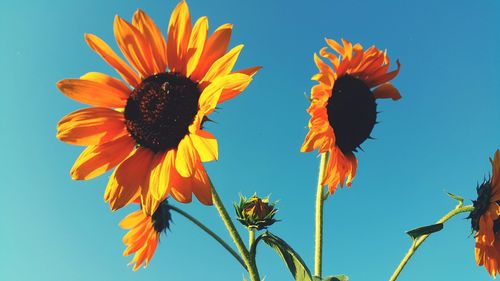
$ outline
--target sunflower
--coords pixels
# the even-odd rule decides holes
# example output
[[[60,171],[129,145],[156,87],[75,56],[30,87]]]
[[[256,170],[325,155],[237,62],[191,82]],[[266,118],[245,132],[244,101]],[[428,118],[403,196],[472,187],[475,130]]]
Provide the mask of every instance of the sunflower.
[[[123,254],[125,256],[135,253],[133,258],[130,264],[134,263],[133,271],[136,271],[143,263],[145,268],[153,256],[157,247],[161,233],[170,228],[171,216],[169,206],[166,200],[161,203],[152,216],[147,215],[141,210],[131,213],[122,220],[119,225],[125,229],[129,229],[129,232],[123,237],[123,241],[127,247]]]
[[[212,204],[210,181],[201,162],[218,160],[218,147],[216,138],[202,127],[217,105],[238,95],[247,87],[260,67],[253,67],[233,72],[233,67],[243,47],[239,45],[227,51],[233,26],[225,23],[208,36],[208,17],[200,17],[193,26],[186,2],[182,1],[175,8],[170,18],[167,41],[150,17],[140,10],[135,13],[131,24],[116,15],[114,22],[114,35],[120,50],[131,66],[123,60],[100,38],[91,34],[85,34],[85,40],[92,49],[114,68],[124,81],[98,72],[90,72],[77,79],[65,79],[57,83],[59,90],[68,97],[91,106],[74,112],[66,116],[59,122],[57,136],[61,140],[70,144],[88,146],[78,158],[71,170],[71,177],[76,180],[86,180],[98,176],[115,167],[106,188],[104,197],[114,211],[140,198],[143,210],[148,214],[152,214],[160,202],[170,195],[176,200],[184,203],[191,202],[193,192],[201,203],[208,205]]]
[[[307,111],[311,116],[308,127],[310,129],[301,148],[301,152],[309,152],[317,148],[321,154],[329,151],[329,157],[323,181],[323,185],[328,185],[330,194],[334,192],[338,185],[343,186],[345,182],[349,187],[355,175],[357,166],[357,160],[354,154],[363,142],[368,138],[376,122],[377,111],[376,99],[389,98],[396,100],[401,98],[399,91],[389,82],[399,73],[400,65],[398,60],[396,70],[388,72],[390,63],[385,51],[379,50],[374,46],[364,50],[360,44],[353,45],[342,38],[342,45],[331,39],[326,39],[326,43],[339,55],[329,52],[327,47],[322,48],[318,54],[331,62],[332,67],[325,63],[318,55],[314,53],[314,60],[320,72],[311,78],[319,82],[311,90],[311,104]]]
[[[476,242],[475,247],[475,252],[476,262],[478,266],[484,266],[490,275],[496,278],[496,274],[500,271],[500,208],[500,151],[497,150],[492,161],[490,157],[492,168],[492,176],[477,187],[477,192],[478,196],[477,200],[473,200],[474,209],[469,216],[472,228],[476,233],[475,238]]]

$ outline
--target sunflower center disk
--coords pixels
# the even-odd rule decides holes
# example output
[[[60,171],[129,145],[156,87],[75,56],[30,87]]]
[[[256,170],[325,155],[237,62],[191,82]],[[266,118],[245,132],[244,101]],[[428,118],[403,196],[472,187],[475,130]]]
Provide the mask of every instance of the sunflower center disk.
[[[129,97],[124,112],[127,129],[138,145],[148,148],[156,152],[161,151],[165,151],[177,147],[179,143],[188,132],[188,127],[193,121],[198,111],[198,101],[201,94],[196,83],[185,77],[176,73],[160,73],[149,77],[143,80],[134,90]]]
[[[355,77],[349,75],[345,75],[336,80],[332,92],[332,94],[328,101],[327,107],[328,119],[330,124],[334,131],[336,139],[336,144],[344,154],[349,154],[356,151],[359,146],[368,138],[376,122],[376,103],[370,88],[361,80]]]

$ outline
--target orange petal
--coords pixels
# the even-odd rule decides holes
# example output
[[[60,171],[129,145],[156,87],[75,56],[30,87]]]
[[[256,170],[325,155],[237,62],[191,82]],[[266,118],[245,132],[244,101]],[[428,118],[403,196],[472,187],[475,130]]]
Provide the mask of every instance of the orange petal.
[[[349,163],[348,167],[349,167],[347,174],[347,177],[346,184],[349,188],[350,187],[352,182],[355,177],[357,170],[358,163],[357,159],[354,154],[351,154],[347,156]]]
[[[191,140],[190,134],[187,134],[181,141],[178,146],[177,151],[175,162],[175,167],[179,174],[183,177],[192,177],[196,164],[200,161],[200,157]]]
[[[333,133],[329,132],[319,133],[313,132],[315,131],[310,130],[305,139],[304,142],[301,147],[301,152],[309,152],[315,149],[319,149],[319,153],[323,153],[328,151],[333,145],[335,141],[335,138],[333,137]]]
[[[157,247],[159,239],[159,233],[153,232],[152,236],[150,237],[150,241],[148,242],[149,248],[148,246],[148,251],[146,260],[146,264],[149,263],[149,262],[152,258],[153,257]]]
[[[329,188],[329,192],[332,194],[334,193],[338,185],[343,186],[353,169],[354,162],[342,153],[338,148],[333,148],[330,152],[329,160],[327,166],[324,178],[323,179],[323,184],[327,184]],[[356,164],[357,167],[357,161]]]
[[[375,76],[366,81],[367,84],[370,88],[375,86],[380,85],[389,81],[395,78],[398,74],[401,66],[399,61],[400,60],[396,61],[397,65],[397,69],[395,70],[381,75]]]
[[[373,94],[376,99],[381,99],[390,98],[395,101],[401,99],[401,96],[398,90],[390,83],[385,83],[378,87],[373,91]]]
[[[494,202],[492,201],[500,200],[500,150],[497,149],[492,160],[490,157],[490,161],[492,168],[491,184],[493,189],[492,193],[493,193],[491,201]]]
[[[150,165],[154,156],[154,153],[148,149],[139,147],[127,159],[117,166],[110,178],[110,179],[106,188],[104,197],[105,201],[109,203],[112,210],[116,210],[134,201],[140,194],[142,188],[146,188],[147,178],[150,173]]]
[[[344,53],[344,48],[334,40],[326,38],[325,39],[326,43],[334,50],[340,55],[343,55]]]
[[[341,39],[342,42],[344,46],[343,60],[344,58],[350,60],[351,60],[352,56],[353,47],[351,43],[348,41],[344,39]]]
[[[153,238],[155,237],[154,232],[155,231],[149,231],[146,239],[143,243],[144,245],[141,249],[137,251],[133,259],[135,263],[134,268],[133,266],[133,271],[136,271],[144,262],[144,268],[146,268],[147,264],[148,263],[144,261],[149,257],[147,257],[148,251],[148,246],[152,239]]]
[[[80,77],[81,80],[87,80],[96,82],[107,85],[108,86],[117,89],[115,90],[121,93],[121,94],[124,98],[128,98],[129,95],[132,91],[128,86],[121,81],[115,78],[105,74],[97,72],[89,72]]]
[[[194,26],[189,40],[187,54],[187,58],[186,76],[190,77],[193,72],[196,68],[198,64],[203,51],[204,46],[207,38],[208,30],[208,21],[207,17],[200,17],[196,22]]]
[[[192,28],[191,18],[190,16],[189,9],[185,1],[181,1],[176,7],[172,13],[169,24],[168,33],[167,54],[170,70],[174,72],[185,74],[186,64],[187,50]]]
[[[129,85],[135,87],[139,84],[141,80],[133,70],[108,46],[103,40],[96,36],[92,34],[85,34],[85,39],[91,49],[95,51],[99,55],[111,66],[116,70]]]
[[[218,77],[227,75],[231,72],[244,45],[238,45],[232,49],[227,53],[214,62],[210,68],[202,79],[200,83],[209,82],[213,81]]]
[[[175,165],[171,167],[171,186],[170,195],[177,201],[183,203],[188,203],[192,201],[192,187],[193,181],[191,177],[186,178],[181,176],[177,171]],[[177,158],[177,154],[174,150],[174,157]]]
[[[319,84],[316,85],[314,85],[311,89],[311,97],[312,99],[317,101],[321,100],[322,101],[326,101],[330,98],[332,90],[323,86],[325,85]]]
[[[122,241],[131,247],[128,247],[124,253],[124,255],[128,255],[136,251],[141,248],[151,228],[151,223],[147,221],[150,217],[143,215],[143,219],[123,237]]]
[[[326,51],[327,47],[325,47],[321,49],[320,52],[319,52],[322,57],[327,58],[329,59],[333,66],[335,71],[338,67],[340,62],[339,58],[335,55],[331,53]]]
[[[165,72],[167,67],[166,43],[164,37],[159,29],[152,19],[145,13],[140,9],[136,11],[133,17],[132,25],[138,29],[142,35],[146,43],[150,45],[151,52],[153,57],[152,60],[154,68],[155,73]]]
[[[193,192],[200,202],[205,205],[211,205],[213,204],[212,200],[211,183],[209,178],[201,162],[199,162],[196,167],[196,170],[194,174],[193,181]]]
[[[217,160],[218,158],[218,146],[216,138],[210,133],[206,131],[200,130],[195,134],[190,134],[190,137],[200,157],[201,161],[205,162]]]
[[[127,157],[133,149],[135,145],[135,141],[127,135],[126,135],[115,140],[99,145],[87,147],[79,156],[71,170],[71,177],[75,180],[87,180],[103,174],[117,165],[127,158]]]
[[[116,41],[123,54],[139,73],[143,77],[147,77],[155,73],[155,71],[152,53],[150,46],[145,40],[140,31],[135,27],[118,16],[115,16],[114,25],[114,33]]]
[[[216,60],[223,56],[228,48],[233,26],[230,24],[224,24],[215,30],[214,32],[207,41],[205,45],[197,67],[191,76],[194,81],[199,81],[205,74]]]
[[[332,69],[326,64],[321,60],[317,54],[314,54],[314,60],[320,72],[318,74],[314,76],[313,80],[316,80],[328,86],[328,87],[332,87],[333,85],[334,79],[335,77]]]
[[[127,134],[123,114],[110,108],[93,107],[93,108],[80,109],[62,118],[58,125],[57,138],[68,143],[78,145],[96,145],[105,143],[116,138]]]
[[[65,79],[57,82],[57,86],[61,92],[70,98],[82,103],[99,107],[108,107],[121,108],[125,106],[130,91],[124,92],[119,89],[104,83],[81,79]]]
[[[205,88],[202,93],[199,100],[199,105],[200,111],[206,114],[211,113],[219,102],[223,89],[230,89],[234,91],[242,91],[252,80],[251,76],[245,74],[239,73],[233,73],[228,75],[220,77],[216,79]]]

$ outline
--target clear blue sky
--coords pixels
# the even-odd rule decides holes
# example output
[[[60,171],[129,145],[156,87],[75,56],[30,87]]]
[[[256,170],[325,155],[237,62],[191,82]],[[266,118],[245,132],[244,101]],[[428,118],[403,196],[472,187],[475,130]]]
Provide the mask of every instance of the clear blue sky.
[[[340,190],[325,203],[324,273],[346,273],[353,280],[387,280],[411,243],[404,231],[436,220],[456,204],[444,194],[449,191],[473,200],[476,183],[491,171],[488,159],[500,145],[500,54],[500,2],[496,0],[459,1],[213,1],[189,0],[192,17],[209,16],[210,30],[226,22],[235,24],[231,45],[246,44],[237,66],[264,66],[244,95],[225,104],[213,118],[218,122],[208,127],[219,139],[220,160],[206,166],[227,207],[238,199],[238,192],[249,196],[254,192],[280,200],[279,222],[270,230],[290,242],[312,268],[313,254],[315,184],[318,160],[313,153],[303,154],[299,152],[306,131],[308,103],[304,96],[315,83],[309,79],[316,72],[312,54],[325,45],[323,37],[344,38],[369,46],[374,44],[402,63],[400,75],[393,81],[404,97],[400,102],[383,101],[379,103],[381,123],[373,130],[376,140],[365,143],[359,157],[358,175],[350,190]],[[32,1],[0,1],[0,51],[2,100],[0,107],[2,202],[0,206],[0,280],[241,280],[243,272],[239,264],[209,237],[179,216],[175,216],[171,232],[164,236],[149,267],[134,273],[126,265],[131,258],[121,256],[123,231],[116,225],[131,209],[110,212],[102,197],[109,174],[90,181],[76,182],[70,179],[69,170],[82,148],[62,143],[55,138],[56,124],[64,115],[83,106],[59,93],[55,86],[56,81],[95,70],[116,75],[84,42],[83,33],[98,34],[115,48],[112,27],[115,13],[129,20],[137,7],[145,10],[165,32],[175,1]],[[476,268],[469,221],[457,218],[445,226],[446,230],[431,237],[416,254],[398,280],[491,280],[483,268]],[[270,281],[292,280],[278,256],[261,244],[258,255],[260,274]],[[229,238],[214,209],[196,202],[182,207],[209,225],[224,238]]]

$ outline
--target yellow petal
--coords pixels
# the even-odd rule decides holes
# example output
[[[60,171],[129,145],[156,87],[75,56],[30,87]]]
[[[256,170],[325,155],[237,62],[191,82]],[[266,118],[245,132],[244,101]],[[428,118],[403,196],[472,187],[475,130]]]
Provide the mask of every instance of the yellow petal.
[[[208,21],[207,17],[200,17],[196,22],[193,28],[189,41],[187,53],[187,63],[186,76],[189,77],[193,72],[196,68],[199,62],[205,43],[207,37],[208,29]]]
[[[178,146],[175,162],[175,167],[179,174],[183,177],[192,177],[196,164],[200,161],[199,156],[192,142],[189,134],[187,134],[181,141]]]
[[[201,113],[208,114],[212,112],[215,108],[219,101],[221,94],[224,89],[231,89],[235,91],[240,91],[246,87],[252,80],[251,76],[245,74],[239,73],[234,73],[221,77],[219,77],[216,79],[205,88],[202,93],[199,100],[199,106]]]
[[[218,146],[216,138],[211,134],[206,131],[200,130],[195,134],[190,134],[191,139],[200,157],[201,161],[205,162],[217,160],[218,158]]]
[[[210,82],[218,77],[227,75],[231,72],[243,47],[243,45],[238,45],[232,49],[226,54],[214,62],[213,64],[202,79],[200,83],[206,82]]]
[[[170,190],[170,179],[171,175],[170,170],[175,165],[174,158],[174,150],[169,150],[161,155],[157,163],[152,165],[151,175],[150,180],[150,190],[152,197],[158,201],[162,201],[168,194]]]
[[[235,97],[245,90],[248,85],[249,84],[245,85],[245,86],[232,89],[227,89],[227,88],[222,91],[219,101],[219,104]],[[258,66],[254,67],[251,67],[246,69],[242,69],[234,72],[235,73],[241,73],[251,76],[249,77],[253,77],[262,67]]]

